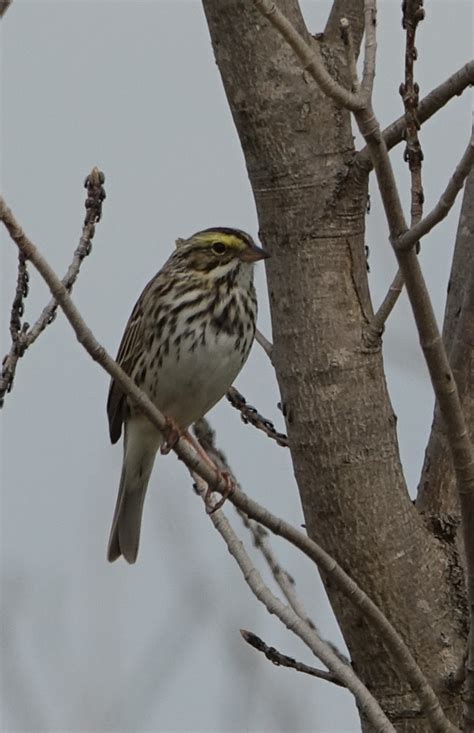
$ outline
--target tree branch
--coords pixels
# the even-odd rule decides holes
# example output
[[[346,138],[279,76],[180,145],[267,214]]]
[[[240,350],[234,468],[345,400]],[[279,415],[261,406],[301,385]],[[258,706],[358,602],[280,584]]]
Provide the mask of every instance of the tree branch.
[[[405,0],[402,6],[403,17],[402,24],[406,31],[405,58],[405,78],[400,87],[400,94],[403,100],[405,111],[405,132],[406,146],[403,159],[409,164],[411,183],[411,217],[410,226],[412,227],[419,222],[422,216],[424,197],[421,172],[423,156],[418,134],[420,125],[418,121],[419,103],[419,86],[414,80],[414,64],[418,56],[415,42],[418,23],[424,19],[423,0]],[[368,337],[374,344],[382,333],[387,319],[392,311],[403,289],[403,277],[398,270],[382,303],[368,328]],[[419,250],[419,243],[417,243],[417,254]]]
[[[0,19],[2,19],[4,15],[10,6],[12,2],[12,0],[0,0]]]
[[[371,99],[375,76],[376,54],[377,45],[376,42],[376,8],[375,3],[364,2],[364,17],[365,45],[363,71],[361,86],[362,92],[367,99]]]
[[[445,716],[434,692],[401,637],[378,607],[336,562],[321,547],[283,520],[275,516],[245,495],[241,490],[235,488],[229,497],[233,504],[264,526],[286,539],[312,559],[318,566],[380,632],[419,698],[435,733],[455,733],[455,729]],[[166,430],[166,420],[146,395],[109,355],[96,339],[72,301],[66,289],[47,262],[22,230],[2,197],[0,197],[0,218],[15,243],[44,279],[69,321],[79,342],[96,362],[115,380],[125,395],[150,421],[159,430]],[[198,474],[214,490],[223,493],[227,490],[225,480],[198,456],[186,440],[180,438],[173,450],[191,471]]]
[[[265,352],[272,363],[273,363],[273,344],[260,332],[257,327],[255,334],[255,339],[257,342]]]
[[[241,413],[241,417],[244,423],[250,424],[262,431],[279,445],[285,447],[289,446],[288,438],[285,434],[277,431],[272,422],[263,416],[252,406],[247,404],[245,397],[234,387],[231,387],[227,393],[226,397],[230,404]]]
[[[12,309],[12,319],[16,310],[14,326],[10,328],[12,336],[12,344],[9,352],[3,359],[0,380],[0,409],[3,405],[5,396],[12,388],[18,361],[44,330],[54,320],[58,306],[56,301],[53,297],[30,329],[28,322],[21,326],[19,319],[23,313],[23,299],[26,295],[27,289],[27,280],[26,263],[21,271],[19,263],[19,279],[14,303]],[[74,253],[73,260],[62,282],[66,289],[70,293],[77,278],[83,259],[90,253],[95,230],[95,224],[100,221],[102,209],[102,203],[105,198],[105,192],[103,186],[105,179],[103,174],[95,167],[86,178],[84,186],[87,190],[87,197],[85,202],[86,214],[79,244]],[[20,297],[18,287],[24,294]],[[24,255],[20,252],[20,262]],[[20,283],[20,273],[22,278],[22,283]]]
[[[315,630],[310,628],[289,606],[285,606],[270,590],[264,583],[260,574],[253,564],[242,543],[237,536],[221,509],[209,515],[214,526],[225,541],[229,553],[233,556],[242,572],[245,580],[256,597],[267,609],[269,613],[274,615],[291,631],[300,638],[311,650],[328,668],[352,693],[356,699],[362,714],[375,726],[378,731],[395,733],[395,730],[375,699],[356,675],[350,666],[341,661],[328,644],[321,639]],[[202,478],[196,474],[196,481],[198,492],[205,503],[208,490],[208,486]]]
[[[240,632],[243,639],[251,646],[261,652],[275,665],[294,669],[297,671],[307,674],[343,687],[347,686],[340,681],[338,677],[329,672],[312,667],[297,661],[293,658],[282,654],[275,647],[270,647],[259,637],[255,634],[241,628]]]
[[[295,590],[295,581],[281,566],[266,541],[268,536],[267,530],[260,524],[247,516],[247,514],[236,507],[237,512],[246,528],[251,532],[255,546],[260,550],[277,584],[291,607],[300,618],[307,623],[310,628],[318,630],[316,626],[306,611]],[[205,418],[201,418],[194,426],[194,432],[202,447],[220,468],[231,476],[235,485],[239,486],[225,455],[215,444],[215,432]],[[344,663],[349,664],[347,657],[330,641],[324,640]]]
[[[446,217],[452,207],[459,192],[461,190],[474,162],[474,134],[471,134],[471,138],[461,159],[438,202],[432,210],[417,224],[397,238],[394,242],[394,247],[400,251],[407,250],[413,247],[414,244],[427,234],[441,221]]]
[[[450,101],[453,97],[461,95],[467,87],[474,84],[474,61],[470,61],[432,91],[420,101],[418,109],[418,121],[420,125],[428,120]],[[404,115],[383,129],[382,136],[389,151],[403,140],[406,127],[406,120]],[[367,172],[373,169],[373,165],[367,144],[354,158],[354,164]]]

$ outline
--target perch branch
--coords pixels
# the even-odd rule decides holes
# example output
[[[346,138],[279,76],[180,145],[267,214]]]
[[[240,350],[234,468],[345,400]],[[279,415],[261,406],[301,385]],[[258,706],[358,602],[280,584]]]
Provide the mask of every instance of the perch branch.
[[[350,666],[341,661],[328,644],[321,639],[315,630],[310,628],[292,609],[277,598],[264,583],[260,574],[252,562],[243,544],[239,539],[221,509],[209,515],[214,526],[224,540],[230,554],[234,557],[246,581],[254,595],[266,608],[269,613],[274,615],[291,631],[296,635],[310,648],[314,655],[324,663],[335,677],[352,692],[358,703],[364,716],[381,732],[395,733],[395,729],[383,712],[378,703],[354,672]],[[202,478],[196,474],[195,476],[198,492],[205,503],[208,485]]]
[[[294,579],[282,567],[271,550],[267,541],[268,535],[267,530],[259,523],[247,516],[247,514],[236,507],[238,513],[244,525],[252,535],[255,547],[259,549],[272,573],[275,581],[280,588],[284,596],[295,613],[313,629],[318,629],[309,616],[296,592]],[[215,444],[215,433],[206,418],[202,418],[194,426],[194,432],[201,445],[206,452],[222,470],[228,473],[237,487],[238,483],[225,455]],[[347,658],[332,642],[325,640],[342,661],[349,663]]]

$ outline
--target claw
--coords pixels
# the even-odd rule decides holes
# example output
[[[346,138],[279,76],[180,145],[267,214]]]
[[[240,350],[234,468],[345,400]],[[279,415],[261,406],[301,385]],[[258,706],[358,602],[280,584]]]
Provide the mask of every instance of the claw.
[[[178,427],[177,423],[167,416],[165,416],[166,423],[165,436],[165,441],[161,447],[160,451],[162,455],[167,455],[176,445],[180,438],[183,434],[183,431]]]
[[[206,507],[206,511],[208,514],[212,514],[223,506],[227,499],[235,489],[235,484],[233,479],[229,472],[217,470],[220,477],[225,483],[225,487],[221,497],[214,505],[211,500],[213,491],[209,486],[207,490],[204,499]]]

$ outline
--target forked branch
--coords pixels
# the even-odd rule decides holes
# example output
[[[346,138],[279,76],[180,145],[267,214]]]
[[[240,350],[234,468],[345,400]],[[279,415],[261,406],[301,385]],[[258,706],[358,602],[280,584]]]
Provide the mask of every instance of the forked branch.
[[[255,596],[267,609],[269,613],[274,615],[291,631],[297,635],[328,668],[332,674],[340,680],[353,694],[357,701],[362,713],[375,727],[380,732],[395,733],[395,730],[376,700],[357,676],[351,667],[343,662],[335,653],[328,643],[323,641],[315,629],[311,629],[291,608],[280,601],[264,583],[262,577],[252,562],[243,544],[239,539],[221,509],[209,515],[214,526],[225,541],[229,553],[234,557],[247,583]],[[208,486],[200,476],[196,476],[196,482],[199,494],[205,502]]]
[[[438,403],[446,425],[446,432],[452,454],[460,499],[467,566],[470,617],[470,626],[474,629],[474,453],[469,437],[456,386],[437,324],[431,300],[416,254],[413,249],[403,251],[397,248],[397,241],[408,229],[401,205],[399,194],[387,149],[370,100],[365,99],[362,106],[346,104],[346,108],[353,111],[356,121],[370,152],[389,228],[390,237],[407,290],[424,354]],[[265,14],[281,35],[288,40],[300,59],[304,59],[305,67],[319,84],[319,75],[317,71],[318,58],[314,55],[311,63],[312,49],[299,34],[286,17],[282,19],[274,12]],[[474,728],[474,634],[471,634],[470,648],[466,679],[467,691],[464,721],[467,729]],[[436,730],[443,731],[447,730],[445,722],[438,721]],[[365,9],[375,8],[375,0],[366,0]],[[336,101],[340,102],[340,96],[323,89]],[[261,3],[254,0],[254,4],[262,10]]]

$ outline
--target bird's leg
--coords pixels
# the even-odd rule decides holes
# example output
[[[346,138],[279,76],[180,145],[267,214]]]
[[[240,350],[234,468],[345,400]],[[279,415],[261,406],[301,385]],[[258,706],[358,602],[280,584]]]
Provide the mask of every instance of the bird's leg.
[[[160,452],[164,455],[168,454],[176,445],[178,441],[183,435],[183,431],[171,417],[165,416],[166,426],[165,430],[163,431],[165,436],[165,441],[161,447]]]
[[[216,473],[225,483],[225,488],[220,499],[214,505],[211,500],[213,491],[209,486],[206,492],[204,499],[207,513],[211,514],[223,506],[226,500],[235,488],[235,484],[233,479],[229,472],[221,470],[217,464],[213,461],[197,439],[187,431],[181,436],[189,442],[198,454]]]
[[[211,501],[213,490],[208,486],[204,499],[206,506],[206,511],[208,514],[212,514],[223,506],[225,502],[235,488],[235,483],[230,473],[226,471],[222,471],[216,467],[221,479],[223,479],[225,483],[225,487],[221,497],[214,505]]]

